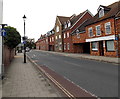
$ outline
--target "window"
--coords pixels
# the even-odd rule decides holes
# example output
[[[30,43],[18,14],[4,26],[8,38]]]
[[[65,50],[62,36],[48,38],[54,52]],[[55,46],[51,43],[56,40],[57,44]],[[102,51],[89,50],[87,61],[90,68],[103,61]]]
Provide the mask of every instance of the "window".
[[[107,51],[114,51],[115,50],[114,47],[114,41],[112,40],[110,41],[106,41],[106,47]]]
[[[50,41],[51,43],[51,39],[50,37]]]
[[[48,39],[46,39],[46,42],[48,42]]]
[[[59,32],[59,26],[56,27],[56,32]]]
[[[64,28],[67,28],[67,24],[68,23],[64,22]]]
[[[98,43],[96,42],[92,42],[92,49],[93,51],[97,51],[98,49]]]
[[[57,37],[56,35],[56,39],[57,41]]]
[[[72,26],[71,25],[71,22],[69,20],[68,22],[68,27]]]
[[[99,18],[103,17],[104,15],[104,9],[102,7],[99,11]]]
[[[79,39],[80,38],[80,34],[78,32],[77,34],[77,38]]]
[[[69,38],[69,32],[67,32],[67,38]]]
[[[55,44],[55,47],[58,48],[58,46],[59,45]]]
[[[59,35],[60,40],[61,39],[61,35]]]
[[[67,43],[67,49],[70,50],[70,45],[71,44]]]
[[[101,35],[101,28],[99,24],[97,27],[96,25],[96,35],[99,36]]]
[[[76,33],[79,33],[79,30],[77,28]]]
[[[54,41],[54,37],[52,37],[52,41]]]
[[[111,34],[111,26],[110,22],[106,22],[108,23],[105,23],[105,33],[107,34]]]
[[[64,38],[66,38],[66,33],[64,33]]]
[[[59,50],[62,50],[62,43],[60,41],[59,46]]]
[[[92,37],[93,35],[93,30],[91,26],[90,28],[88,28],[89,37]]]
[[[64,43],[64,50],[66,50],[66,43]]]

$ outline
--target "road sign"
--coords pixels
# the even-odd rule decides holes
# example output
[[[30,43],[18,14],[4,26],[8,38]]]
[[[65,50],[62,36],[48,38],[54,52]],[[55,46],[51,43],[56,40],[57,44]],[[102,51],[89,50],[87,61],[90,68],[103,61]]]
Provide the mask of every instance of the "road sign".
[[[7,35],[5,29],[0,29],[0,36],[6,36]]]
[[[23,41],[23,44],[26,44],[26,41]]]

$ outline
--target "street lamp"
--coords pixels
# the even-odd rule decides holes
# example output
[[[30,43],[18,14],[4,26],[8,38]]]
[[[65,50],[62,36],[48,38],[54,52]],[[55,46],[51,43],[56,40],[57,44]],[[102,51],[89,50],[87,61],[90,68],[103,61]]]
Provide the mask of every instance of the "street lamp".
[[[4,76],[4,36],[6,36],[6,34],[4,28],[4,27],[8,25],[6,24],[0,24],[2,27],[1,31],[2,41],[2,63],[1,70],[2,74],[1,77],[3,80]]]
[[[24,35],[23,39],[24,47],[24,63],[26,63],[26,43],[25,30],[25,24],[26,16],[24,14],[23,18],[24,22]]]

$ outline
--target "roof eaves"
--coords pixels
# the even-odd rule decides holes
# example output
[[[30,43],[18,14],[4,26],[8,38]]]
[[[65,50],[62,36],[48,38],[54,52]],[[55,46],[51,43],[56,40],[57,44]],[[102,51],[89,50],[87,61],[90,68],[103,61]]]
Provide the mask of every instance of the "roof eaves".
[[[71,29],[76,25],[74,24],[78,24],[76,23],[89,11],[86,10],[80,18],[69,28]]]

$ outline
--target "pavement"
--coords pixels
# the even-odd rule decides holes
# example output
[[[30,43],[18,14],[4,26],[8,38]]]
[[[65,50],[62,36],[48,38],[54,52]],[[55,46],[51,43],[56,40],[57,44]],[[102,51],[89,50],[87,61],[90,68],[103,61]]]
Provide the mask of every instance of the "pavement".
[[[96,56],[88,54],[74,53],[69,53],[61,52],[47,51],[49,53],[57,54],[69,57],[76,58],[80,59],[81,58],[93,60],[104,62],[112,63],[116,64],[120,64],[120,58],[114,57],[98,56]],[[42,50],[37,50],[37,51],[41,51],[46,52]]]
[[[61,94],[51,82],[42,75],[41,71],[40,71],[34,66],[33,65],[28,59],[27,62],[28,63],[23,63],[23,53],[17,53],[17,54],[12,62],[10,66],[7,67],[5,74],[5,78],[2,82],[2,90],[0,90],[0,93],[2,93],[2,97],[61,97]],[[0,87],[1,89],[1,85]]]

